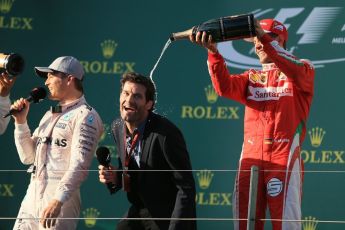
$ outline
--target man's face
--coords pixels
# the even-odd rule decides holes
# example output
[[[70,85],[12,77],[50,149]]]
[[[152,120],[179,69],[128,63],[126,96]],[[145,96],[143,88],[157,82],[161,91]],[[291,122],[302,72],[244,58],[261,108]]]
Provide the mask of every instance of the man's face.
[[[272,61],[268,56],[266,52],[263,50],[263,46],[262,44],[257,37],[255,37],[253,42],[254,42],[255,53],[256,53],[258,57],[261,64],[271,63]]]
[[[121,118],[125,121],[132,125],[137,126],[141,123],[148,117],[149,111],[153,105],[153,101],[147,101],[145,96],[146,90],[145,86],[135,83],[128,81],[124,83],[122,91],[120,95],[120,108]]]
[[[63,101],[65,98],[67,91],[67,87],[68,77],[63,74],[64,73],[58,72],[51,72],[53,73],[48,73],[47,78],[45,82],[45,84],[49,90],[50,93],[49,98],[52,100]]]
[[[273,62],[264,50],[263,47],[263,45],[257,37],[254,37],[253,41],[254,43],[255,52],[257,55],[261,64],[273,63],[271,62]],[[284,42],[280,37],[272,33],[268,34],[270,35],[272,39],[277,41],[279,45],[283,48]]]

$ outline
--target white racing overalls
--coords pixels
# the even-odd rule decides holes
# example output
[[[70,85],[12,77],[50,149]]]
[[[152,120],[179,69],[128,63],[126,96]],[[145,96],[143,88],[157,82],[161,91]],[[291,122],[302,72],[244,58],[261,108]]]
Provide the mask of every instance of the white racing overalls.
[[[86,104],[84,96],[79,99],[66,105],[58,106],[47,112],[41,120],[39,125],[32,135],[27,124],[16,124],[14,133],[17,150],[21,161],[25,164],[31,164],[35,167],[31,177],[31,181],[21,205],[15,225],[13,229],[44,229],[38,219],[42,217],[42,213],[52,199],[55,199],[62,202],[63,204],[58,218],[79,218],[80,206],[80,193],[79,189],[81,184],[86,178],[88,174],[88,170],[91,163],[100,137],[103,131],[103,127],[102,122],[98,114],[93,108]],[[65,230],[76,229],[78,219],[58,219],[55,226],[51,229]]]

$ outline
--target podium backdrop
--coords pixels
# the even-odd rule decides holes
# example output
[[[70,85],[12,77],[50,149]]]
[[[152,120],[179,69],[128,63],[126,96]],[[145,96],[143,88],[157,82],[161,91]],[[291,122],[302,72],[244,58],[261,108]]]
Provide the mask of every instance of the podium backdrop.
[[[86,75],[84,83],[86,98],[102,117],[106,131],[99,144],[111,148],[114,157],[116,153],[109,129],[112,120],[118,116],[119,78],[125,71],[135,71],[148,76],[171,33],[181,31],[213,18],[252,12],[260,19],[275,17],[288,27],[289,34],[288,49],[298,57],[310,59],[316,66],[315,93],[302,154],[305,164],[303,200],[303,220],[311,220],[304,224],[303,230],[344,229],[345,224],[317,223],[317,221],[345,221],[344,177],[345,155],[344,135],[345,121],[344,96],[345,74],[345,15],[344,2],[340,0],[316,1],[274,1],[184,0],[168,1],[148,0],[144,1],[86,0],[0,0],[0,52],[13,52],[21,54],[26,61],[25,72],[18,78],[11,95],[11,99],[26,97],[33,87],[45,85],[34,73],[33,66],[47,66],[58,56],[72,55],[78,58],[84,66]],[[194,172],[197,192],[197,217],[202,218],[220,218],[226,220],[198,220],[198,229],[233,229],[233,223],[226,218],[232,218],[232,195],[234,180],[242,145],[244,108],[240,104],[217,96],[212,89],[206,64],[206,50],[187,41],[176,41],[169,46],[153,75],[158,91],[157,112],[168,117],[183,131],[189,150],[193,167],[201,171]],[[0,230],[11,229],[29,182],[29,175],[24,171],[29,167],[21,164],[13,140],[14,126],[12,120],[6,132],[0,139],[1,151],[0,172]],[[120,218],[129,206],[123,192],[110,196],[107,188],[98,182],[97,160],[94,159],[88,179],[81,187],[82,209],[78,229],[112,230],[118,220],[105,218]],[[251,44],[243,41],[219,43],[219,49],[226,59],[230,70],[238,74],[248,68],[260,68]],[[28,121],[32,131],[37,127],[39,120],[53,102],[46,100],[39,104],[31,105]],[[266,223],[266,229],[271,229],[270,223]]]

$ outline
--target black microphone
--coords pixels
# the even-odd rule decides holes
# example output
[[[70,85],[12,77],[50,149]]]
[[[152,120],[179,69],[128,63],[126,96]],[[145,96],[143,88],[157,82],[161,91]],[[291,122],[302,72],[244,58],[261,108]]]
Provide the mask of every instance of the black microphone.
[[[44,99],[46,97],[47,93],[45,89],[41,87],[36,87],[31,91],[29,95],[26,99],[27,101],[37,103]],[[14,114],[16,112],[20,112],[21,110],[19,111],[15,109],[11,109],[6,115],[3,115],[3,118],[5,118],[9,116]]]
[[[100,164],[105,167],[109,168],[109,165],[111,160],[111,156],[110,152],[108,148],[104,146],[100,146],[97,150],[96,153],[97,159],[99,163]],[[108,182],[107,185],[107,187],[110,192],[110,194],[112,194],[117,190],[112,182]]]

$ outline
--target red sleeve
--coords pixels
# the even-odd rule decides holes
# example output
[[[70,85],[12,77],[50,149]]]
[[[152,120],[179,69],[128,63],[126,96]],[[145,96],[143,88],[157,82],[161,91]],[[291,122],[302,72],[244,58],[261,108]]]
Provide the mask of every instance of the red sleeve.
[[[228,70],[225,62],[222,56],[218,52],[214,53],[208,52],[208,68],[212,83],[215,90],[219,96],[226,97],[237,101],[243,104],[247,103],[246,102],[246,98],[248,81],[248,73],[246,72],[239,74],[230,74]]]
[[[307,60],[298,59],[287,51],[280,47],[277,41],[273,41],[269,35],[266,34],[260,39],[263,45],[264,50],[271,59],[284,74],[288,77],[293,78],[296,85],[300,90],[308,93],[313,94],[313,90],[314,78],[315,73],[313,65]]]

